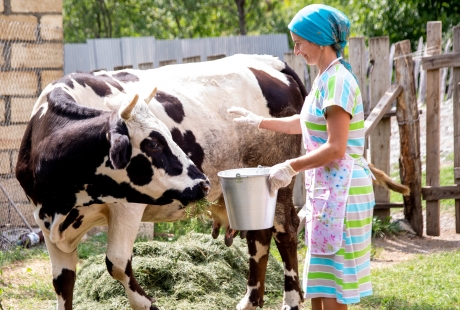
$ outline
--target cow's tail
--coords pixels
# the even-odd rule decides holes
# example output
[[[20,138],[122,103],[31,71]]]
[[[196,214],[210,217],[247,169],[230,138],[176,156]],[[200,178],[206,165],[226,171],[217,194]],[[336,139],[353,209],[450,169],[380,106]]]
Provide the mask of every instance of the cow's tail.
[[[410,189],[407,185],[403,185],[392,180],[386,173],[381,170],[377,169],[373,164],[369,163],[368,164],[368,165],[371,171],[374,175],[376,179],[374,179],[373,183],[381,185],[393,191],[403,194],[404,196],[408,196],[410,193]]]

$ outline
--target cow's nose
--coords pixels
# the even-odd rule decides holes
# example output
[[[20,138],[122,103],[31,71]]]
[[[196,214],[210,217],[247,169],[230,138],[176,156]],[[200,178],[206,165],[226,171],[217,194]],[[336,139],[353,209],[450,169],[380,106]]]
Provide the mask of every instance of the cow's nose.
[[[200,186],[205,196],[207,196],[209,193],[211,188],[209,180],[204,180],[200,182]]]

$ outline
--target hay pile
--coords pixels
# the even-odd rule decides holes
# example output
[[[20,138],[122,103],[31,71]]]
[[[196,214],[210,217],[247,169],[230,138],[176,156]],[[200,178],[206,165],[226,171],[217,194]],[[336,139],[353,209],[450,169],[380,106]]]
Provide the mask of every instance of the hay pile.
[[[157,300],[156,304],[161,310],[234,309],[237,303],[245,294],[248,271],[248,258],[246,240],[236,238],[232,247],[226,247],[222,238],[215,240],[207,234],[201,234],[191,233],[180,238],[174,242],[167,242],[151,241],[134,244],[133,265],[133,270],[138,281],[148,294]],[[122,285],[118,282],[112,279],[106,270],[105,261],[105,255],[99,255],[90,258],[83,264],[78,272],[74,295],[74,307],[78,310],[90,309],[111,310],[130,309],[128,301]],[[266,278],[266,304],[280,299],[283,294],[284,278],[282,265],[270,255]]]

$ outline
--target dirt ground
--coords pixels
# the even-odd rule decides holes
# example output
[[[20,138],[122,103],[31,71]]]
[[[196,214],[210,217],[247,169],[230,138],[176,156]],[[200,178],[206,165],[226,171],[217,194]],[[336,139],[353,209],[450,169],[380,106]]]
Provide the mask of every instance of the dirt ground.
[[[373,239],[373,244],[381,249],[378,253],[377,257],[371,262],[371,268],[379,268],[393,265],[394,264],[412,259],[417,255],[456,250],[460,250],[460,234],[456,234],[455,221],[455,214],[452,212],[442,212],[440,219],[440,236],[427,236],[425,231],[422,237],[415,236],[411,234],[403,234],[394,237],[378,238]],[[402,212],[392,215],[393,218],[403,218]],[[425,222],[425,215],[424,213],[424,224]]]

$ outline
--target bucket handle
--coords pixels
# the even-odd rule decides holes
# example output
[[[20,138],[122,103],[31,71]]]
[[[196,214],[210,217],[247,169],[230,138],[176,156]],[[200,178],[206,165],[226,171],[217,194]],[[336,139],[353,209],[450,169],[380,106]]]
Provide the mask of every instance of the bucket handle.
[[[243,181],[243,180],[240,173],[237,173],[236,176],[235,182],[238,183],[242,183]]]

